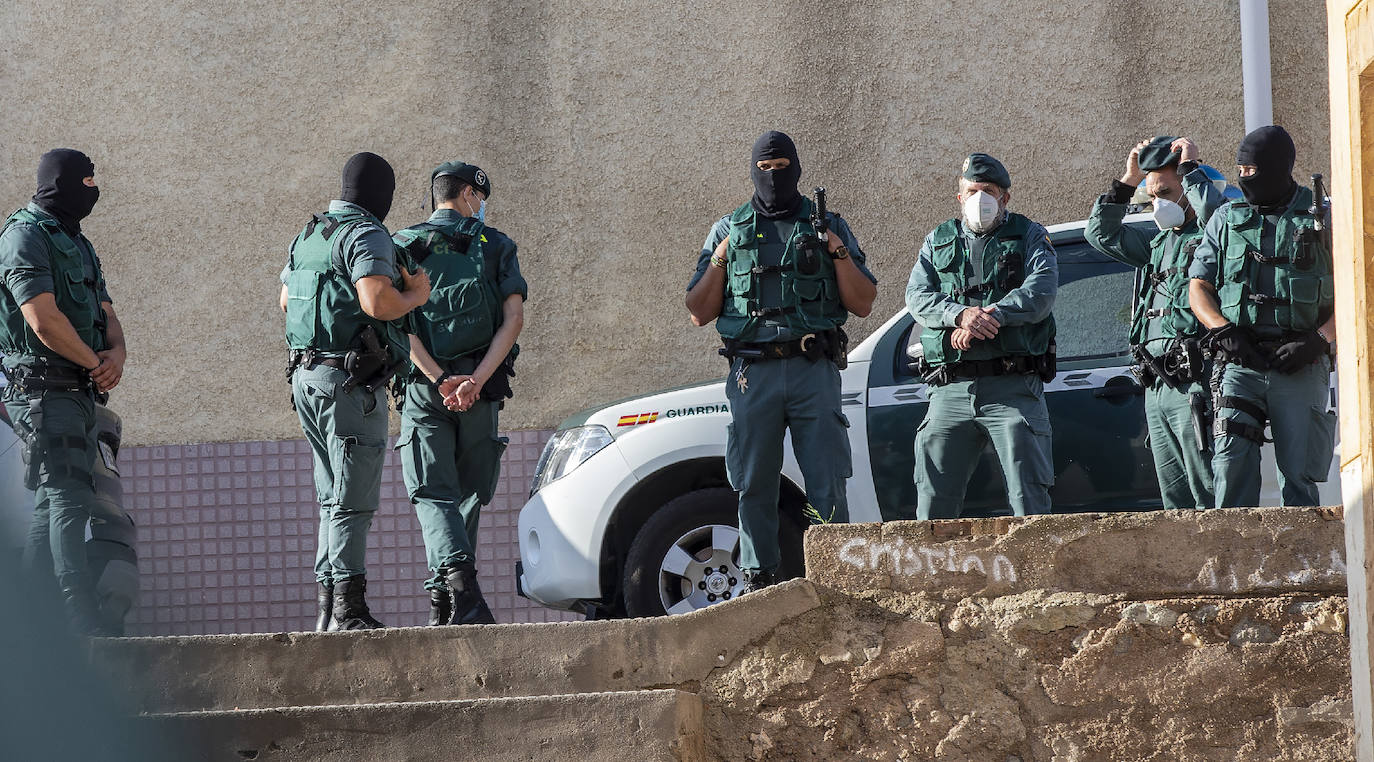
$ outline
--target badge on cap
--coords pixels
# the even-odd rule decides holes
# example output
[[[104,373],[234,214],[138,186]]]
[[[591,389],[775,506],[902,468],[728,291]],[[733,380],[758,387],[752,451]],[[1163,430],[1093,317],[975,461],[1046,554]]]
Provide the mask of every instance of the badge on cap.
[[[475,174],[474,179],[476,184],[480,186],[484,186],[488,184],[486,175],[483,170],[478,169]]]
[[[972,156],[970,156],[965,159],[960,173],[967,173],[971,167]]]

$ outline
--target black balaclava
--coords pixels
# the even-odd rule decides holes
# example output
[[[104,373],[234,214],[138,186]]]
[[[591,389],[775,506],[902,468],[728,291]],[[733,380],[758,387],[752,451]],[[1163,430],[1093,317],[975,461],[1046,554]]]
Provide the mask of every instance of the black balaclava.
[[[34,203],[53,216],[72,232],[80,232],[80,221],[90,214],[99,196],[99,188],[85,186],[83,179],[94,176],[94,163],[83,153],[73,149],[60,148],[51,150],[41,156],[37,172],[37,190],[32,199]]]
[[[1257,207],[1275,207],[1285,204],[1291,197],[1296,185],[1291,174],[1295,163],[1295,146],[1289,134],[1280,126],[1270,125],[1253,130],[1243,140],[1238,148],[1236,163],[1240,165],[1254,165],[1257,173],[1248,177],[1238,177],[1238,184],[1247,201]]]
[[[795,146],[791,138],[783,132],[769,131],[760,136],[753,145],[750,175],[756,188],[751,203],[756,212],[769,219],[779,219],[795,215],[800,206],[801,198],[797,188],[801,169]],[[790,160],[789,167],[770,171],[759,170],[757,164],[760,160],[786,158]]]
[[[363,152],[351,156],[343,169],[342,178],[341,200],[358,205],[372,214],[379,220],[384,220],[388,213],[392,203],[395,186],[395,177],[393,169],[387,161],[374,153]]]

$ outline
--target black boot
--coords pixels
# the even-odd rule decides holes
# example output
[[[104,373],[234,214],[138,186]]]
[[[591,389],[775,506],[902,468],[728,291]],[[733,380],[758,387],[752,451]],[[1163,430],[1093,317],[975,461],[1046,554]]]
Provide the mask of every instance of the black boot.
[[[742,595],[761,590],[778,582],[776,572],[768,570],[743,570],[744,585],[740,593]]]
[[[495,619],[483,597],[478,584],[475,566],[470,563],[464,563],[446,571],[446,581],[451,594],[452,615],[448,623],[454,625],[483,624],[495,624]]]
[[[113,634],[105,627],[93,592],[84,586],[63,586],[61,592],[68,622],[73,634],[94,637],[105,637]]]
[[[449,590],[445,587],[429,590],[431,605],[428,626],[448,625],[451,614],[451,596]]]
[[[318,611],[318,616],[315,628],[315,632],[323,632],[329,629],[332,621],[334,587],[331,581],[321,581],[319,585],[319,589],[317,593]]]
[[[333,608],[333,622],[330,630],[356,630],[382,628],[386,626],[372,617],[365,599],[366,579],[363,574],[337,581],[334,587]]]

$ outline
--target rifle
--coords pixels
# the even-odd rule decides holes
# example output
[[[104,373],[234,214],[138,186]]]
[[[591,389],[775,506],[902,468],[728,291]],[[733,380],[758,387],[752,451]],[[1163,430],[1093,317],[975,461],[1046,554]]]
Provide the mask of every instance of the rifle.
[[[816,200],[810,220],[816,231],[815,235],[807,234],[798,239],[798,246],[801,256],[798,269],[803,274],[812,275],[819,271],[821,258],[827,255],[828,225],[826,206],[826,191],[824,187],[815,188]]]
[[[1330,251],[1331,245],[1331,233],[1328,220],[1330,212],[1331,200],[1324,187],[1322,174],[1312,174],[1311,178],[1313,189],[1313,203],[1310,211],[1314,220],[1314,229],[1320,236],[1321,241]]]
[[[814,192],[816,197],[815,204],[815,209],[811,218],[812,225],[816,229],[819,240],[825,243],[828,239],[828,232],[829,228],[828,223],[826,203],[826,194],[827,192],[825,187],[815,187]]]

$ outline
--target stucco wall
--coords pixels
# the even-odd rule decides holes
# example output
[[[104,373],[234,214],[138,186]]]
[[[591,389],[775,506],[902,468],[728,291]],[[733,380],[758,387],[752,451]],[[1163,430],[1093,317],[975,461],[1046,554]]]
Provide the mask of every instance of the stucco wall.
[[[680,305],[683,287],[709,224],[748,197],[748,146],[763,129],[784,128],[800,143],[804,189],[823,182],[859,237],[882,284],[874,316],[850,327],[861,338],[896,310],[920,238],[953,210],[953,177],[965,153],[981,149],[1005,159],[1013,176],[1013,207],[1047,223],[1083,218],[1135,139],[1167,130],[1195,135],[1207,160],[1228,172],[1243,128],[1236,2],[1034,2],[824,3],[476,2],[459,4],[409,0],[377,8],[312,0],[209,5],[181,0],[12,1],[0,5],[0,199],[16,207],[30,194],[39,153],[58,145],[80,147],[94,158],[104,197],[86,228],[100,251],[130,344],[129,368],[114,402],[135,444],[298,437],[281,375],[284,352],[276,282],[286,245],[305,219],[336,193],[340,164],[355,150],[375,150],[394,163],[400,185],[389,223],[398,227],[421,219],[427,172],[437,162],[458,157],[484,166],[494,182],[490,221],[516,238],[531,289],[515,402],[506,410],[502,428],[545,427],[590,404],[721,373],[713,330],[691,328]],[[1299,141],[1299,176],[1327,165],[1324,27],[1306,2],[1271,2],[1276,117]]]

